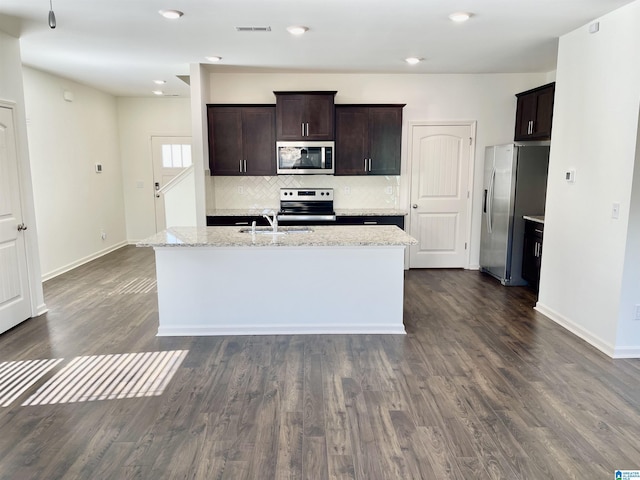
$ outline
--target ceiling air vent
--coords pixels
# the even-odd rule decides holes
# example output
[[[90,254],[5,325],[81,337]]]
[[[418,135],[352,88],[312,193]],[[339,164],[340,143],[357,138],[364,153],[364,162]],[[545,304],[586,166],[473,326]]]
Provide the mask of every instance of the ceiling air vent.
[[[234,28],[237,30],[235,31],[242,32],[270,32],[272,27],[268,26],[238,26]]]

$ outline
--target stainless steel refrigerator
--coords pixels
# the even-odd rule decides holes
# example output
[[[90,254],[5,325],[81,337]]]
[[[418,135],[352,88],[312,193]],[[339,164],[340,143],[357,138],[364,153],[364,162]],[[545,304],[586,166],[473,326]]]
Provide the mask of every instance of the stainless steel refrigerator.
[[[544,215],[549,154],[549,146],[519,146],[511,144],[486,147],[485,155],[480,262],[481,270],[497,278],[503,285],[514,286],[528,284],[521,276],[524,236],[524,215]]]

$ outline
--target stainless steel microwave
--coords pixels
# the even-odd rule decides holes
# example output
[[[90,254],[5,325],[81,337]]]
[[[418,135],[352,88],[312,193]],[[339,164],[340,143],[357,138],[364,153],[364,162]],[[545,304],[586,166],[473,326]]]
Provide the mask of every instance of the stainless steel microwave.
[[[276,144],[277,174],[327,174],[332,175],[335,171],[334,157],[335,147],[335,142],[331,141],[278,141]]]

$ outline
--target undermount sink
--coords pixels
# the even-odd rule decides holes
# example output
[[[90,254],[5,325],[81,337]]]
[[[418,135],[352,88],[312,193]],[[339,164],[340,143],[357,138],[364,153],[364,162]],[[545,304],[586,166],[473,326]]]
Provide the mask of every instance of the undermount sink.
[[[279,235],[301,233],[312,233],[313,231],[311,228],[302,226],[303,227],[279,227],[275,233],[271,227],[256,227],[254,231],[251,227],[240,228],[239,233],[251,233],[267,235]]]

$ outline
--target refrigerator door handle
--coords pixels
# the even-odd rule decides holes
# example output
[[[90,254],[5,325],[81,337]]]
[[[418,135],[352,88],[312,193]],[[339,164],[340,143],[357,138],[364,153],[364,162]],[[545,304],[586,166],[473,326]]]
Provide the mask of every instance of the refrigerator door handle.
[[[487,201],[488,189],[484,189],[483,207],[483,213],[487,213]]]
[[[488,192],[488,209],[486,217],[487,223],[487,229],[488,233],[492,233],[492,218],[493,200],[495,180],[496,171],[495,167],[493,167],[490,180]]]

